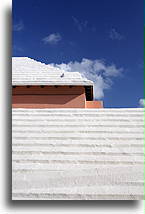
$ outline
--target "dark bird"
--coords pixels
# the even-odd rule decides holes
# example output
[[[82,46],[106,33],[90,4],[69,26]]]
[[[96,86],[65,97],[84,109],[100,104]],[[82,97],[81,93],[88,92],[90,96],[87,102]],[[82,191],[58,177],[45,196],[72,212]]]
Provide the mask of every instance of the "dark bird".
[[[62,73],[60,77],[62,77],[60,78],[64,77],[64,73]]]

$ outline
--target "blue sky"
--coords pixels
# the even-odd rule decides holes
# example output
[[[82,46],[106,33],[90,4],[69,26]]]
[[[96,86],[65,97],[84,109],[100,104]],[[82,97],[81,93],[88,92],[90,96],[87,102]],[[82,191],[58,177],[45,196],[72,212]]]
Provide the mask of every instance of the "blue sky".
[[[143,97],[143,1],[133,0],[59,0],[13,0],[13,56],[27,56],[48,64],[52,63],[56,66],[65,67],[71,71],[78,69],[88,77],[94,78],[96,87],[96,98],[103,100],[105,107],[138,107],[139,100]]]

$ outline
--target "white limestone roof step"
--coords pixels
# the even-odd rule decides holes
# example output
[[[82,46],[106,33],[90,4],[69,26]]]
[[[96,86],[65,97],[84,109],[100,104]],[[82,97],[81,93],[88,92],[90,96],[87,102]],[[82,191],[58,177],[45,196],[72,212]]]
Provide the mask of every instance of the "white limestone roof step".
[[[47,65],[27,57],[13,57],[12,60],[12,85],[73,85],[92,86],[93,82],[89,80],[84,77],[78,72],[67,72],[59,68],[55,67],[51,65]],[[62,78],[62,74],[64,74],[63,76]]]
[[[42,112],[40,111],[45,112],[45,111],[50,112],[70,112],[68,111],[73,112],[81,112],[83,113],[88,112],[92,113],[90,112],[114,112],[114,113],[118,111],[126,113],[124,112],[144,112],[144,108],[99,108],[101,109],[94,108],[96,109],[92,108],[93,109],[86,108],[88,109],[80,108],[61,108],[61,111],[60,108],[56,108],[50,109],[52,108],[35,109],[29,108],[30,109],[22,108],[13,108],[12,111],[15,112],[26,112],[27,109],[27,112],[38,112],[36,111]]]
[[[105,152],[103,147],[87,147],[89,148],[79,146],[73,147],[74,146],[67,147],[63,146],[59,148],[57,145],[55,147],[43,146],[39,146],[35,147],[32,145],[26,146],[19,144],[19,146],[15,146],[12,150],[14,154],[42,154],[62,154],[66,155],[71,154],[91,154],[91,153],[94,154],[104,155],[111,154],[117,155],[118,154],[128,154],[128,155],[132,153],[133,154],[138,154],[143,155],[142,152],[142,148],[140,147],[137,148],[135,147],[121,148],[121,149],[117,147],[110,147],[105,149]]]
[[[12,134],[12,168],[13,184],[12,197],[16,200],[57,200],[70,200],[68,199],[80,200],[89,199],[87,200],[107,199],[120,200],[124,199],[129,200],[139,200],[143,199],[143,194],[144,175],[143,171],[144,165],[144,152],[143,154],[144,142],[143,128],[144,122],[144,112],[142,108],[127,109],[12,109],[12,123],[13,127]]]

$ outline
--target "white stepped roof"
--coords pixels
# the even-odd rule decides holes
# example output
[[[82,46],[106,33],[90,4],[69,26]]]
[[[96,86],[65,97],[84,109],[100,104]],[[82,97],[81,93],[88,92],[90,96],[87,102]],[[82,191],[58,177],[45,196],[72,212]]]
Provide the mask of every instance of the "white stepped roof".
[[[13,163],[12,168],[13,173],[12,196],[14,200],[80,200],[88,199],[89,200],[99,199],[103,200],[107,199],[120,200],[124,199],[129,200],[134,200],[143,199],[144,192],[143,184],[144,180],[143,165],[144,161],[143,152],[143,109],[136,109],[12,109],[12,116],[13,139],[12,146],[13,154],[12,159]]]
[[[93,85],[93,82],[89,80],[84,77],[78,72],[67,72],[51,65],[47,65],[27,57],[13,57],[12,60],[12,85],[82,85],[86,86],[89,85]]]

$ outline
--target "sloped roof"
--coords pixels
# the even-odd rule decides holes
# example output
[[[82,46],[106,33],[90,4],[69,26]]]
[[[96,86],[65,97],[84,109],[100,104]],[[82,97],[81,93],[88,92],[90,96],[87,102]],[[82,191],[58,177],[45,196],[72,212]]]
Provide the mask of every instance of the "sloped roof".
[[[84,77],[78,72],[67,72],[58,68],[42,63],[27,57],[13,57],[12,60],[12,85],[85,85],[83,86],[93,85],[93,82],[89,80]]]
[[[121,199],[134,200],[143,199],[143,182],[144,178],[143,171],[143,109],[136,109],[13,109],[12,112],[13,143],[12,147],[13,153],[12,159],[13,163],[12,168],[13,174],[12,197],[16,200],[66,200],[71,199],[76,200],[80,199],[84,200],[99,199],[103,200],[106,199],[123,200]]]

